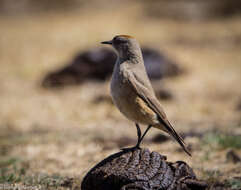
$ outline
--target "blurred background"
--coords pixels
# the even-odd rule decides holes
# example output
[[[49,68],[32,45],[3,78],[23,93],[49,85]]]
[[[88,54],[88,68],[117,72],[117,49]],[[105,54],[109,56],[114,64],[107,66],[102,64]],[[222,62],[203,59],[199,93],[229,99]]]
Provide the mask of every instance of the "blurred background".
[[[235,189],[241,188],[241,25],[241,2],[237,0],[152,0],[146,1],[108,0],[50,0],[0,0],[0,183],[17,183],[18,185],[33,186],[39,185],[49,189],[78,187],[84,175],[94,164],[123,147],[134,145],[137,139],[135,125],[122,116],[112,103],[109,92],[109,81],[115,59],[115,55],[111,49],[99,43],[108,40],[119,34],[133,35],[141,44],[147,69],[158,97],[167,115],[177,131],[181,133],[192,152],[193,157],[189,158],[176,143],[156,129],[151,129],[142,145],[167,156],[170,161],[182,160],[188,162],[198,177],[213,184]]]

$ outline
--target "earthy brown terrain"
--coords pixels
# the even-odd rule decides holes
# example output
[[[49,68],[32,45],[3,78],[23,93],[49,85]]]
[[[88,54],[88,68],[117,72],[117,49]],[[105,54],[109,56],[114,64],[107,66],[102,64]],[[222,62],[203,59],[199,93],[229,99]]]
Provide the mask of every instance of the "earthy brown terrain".
[[[166,89],[173,95],[173,99],[161,102],[170,120],[178,131],[184,135],[186,142],[192,150],[192,157],[187,156],[174,141],[170,140],[163,142],[153,142],[154,137],[162,132],[154,129],[148,134],[142,146],[167,156],[170,161],[182,160],[186,162],[193,168],[199,179],[207,180],[211,184],[219,183],[228,188],[241,189],[241,162],[234,156],[241,157],[241,23],[241,16],[235,16],[224,19],[216,19],[201,21],[174,20],[166,18],[156,18],[145,16],[143,6],[133,2],[128,6],[119,7],[112,4],[106,7],[85,9],[65,12],[61,11],[17,16],[9,16],[1,15],[0,20],[0,170],[0,189],[2,184],[15,184],[23,186],[46,189],[73,189],[80,186],[82,178],[93,165],[114,152],[118,152],[121,147],[134,145],[136,138],[136,130],[134,124],[123,117],[109,101],[94,101],[101,95],[109,95],[109,79],[105,83],[90,81],[78,86],[72,86],[61,89],[45,89],[41,87],[41,81],[47,73],[61,67],[72,58],[75,54],[88,48],[101,46],[99,42],[110,39],[117,34],[129,34],[135,36],[142,45],[154,47],[163,52],[178,63],[186,71],[182,75],[155,82]]]

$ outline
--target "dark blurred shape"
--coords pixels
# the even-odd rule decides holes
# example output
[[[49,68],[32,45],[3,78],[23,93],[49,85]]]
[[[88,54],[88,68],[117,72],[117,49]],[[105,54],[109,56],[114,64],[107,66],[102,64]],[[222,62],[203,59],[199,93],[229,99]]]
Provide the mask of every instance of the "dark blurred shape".
[[[179,67],[176,63],[168,58],[163,54],[156,50],[151,48],[144,48],[142,49],[143,57],[147,73],[150,79],[160,79],[164,77],[175,76],[176,76],[181,73],[182,70]]]
[[[165,101],[172,100],[173,98],[173,96],[171,92],[170,91],[170,90],[164,88],[162,84],[160,84],[159,80],[158,83],[154,82],[152,82],[152,85],[155,92],[157,98],[162,100]]]
[[[229,150],[226,154],[226,160],[229,162],[236,163],[241,162],[241,160],[239,156],[235,151],[231,149],[232,150]]]
[[[241,1],[239,0],[164,0],[160,1],[154,0],[150,0],[146,2],[144,7],[145,11],[149,16],[157,18],[165,17],[170,18],[176,19],[195,20],[202,20],[216,18],[222,17],[221,18],[239,14],[241,13]]]
[[[237,103],[236,109],[237,111],[241,111],[241,98]]]
[[[171,139],[166,136],[162,134],[158,134],[154,136],[151,141],[155,143],[163,143]]]
[[[104,80],[109,76],[113,69],[114,61],[115,63],[116,56],[111,50],[107,49],[97,49],[99,48],[88,51],[86,51],[77,55],[68,65],[61,69],[50,73],[44,78],[42,85],[45,87],[62,87],[68,85],[75,85],[84,82],[84,80],[91,79],[99,80],[103,81]]]
[[[221,181],[223,182],[219,181],[213,181],[208,190],[230,190],[229,186],[228,188],[227,185],[227,181]]]
[[[193,150],[193,146],[191,144],[187,144],[187,149],[192,152]],[[182,153],[183,151],[183,150],[179,145],[178,148],[176,150],[177,152]]]
[[[79,54],[68,64],[63,68],[59,70],[52,72],[46,75],[42,82],[42,86],[47,88],[56,87],[61,87],[69,85],[75,85],[80,84],[86,80],[96,80],[103,81],[107,79],[112,73],[116,58],[116,56],[113,50],[105,48],[97,48],[95,49],[89,50]],[[161,54],[156,50],[149,48],[143,48],[143,55],[148,75],[151,79],[160,79],[164,77],[173,76],[180,74],[182,70],[180,69],[178,65]]]
[[[188,137],[192,137],[190,138],[194,137],[201,138],[207,133],[209,132],[207,131],[201,131],[203,132],[199,131],[198,131],[193,130],[189,131],[185,133],[181,133],[181,135],[183,138],[184,139]]]
[[[163,90],[156,91],[156,95],[158,99],[165,100],[171,100],[173,97],[171,93],[169,91],[162,89]]]
[[[62,180],[64,181],[61,181],[60,185],[63,187],[70,187],[71,188],[73,186],[74,182],[74,178],[70,177],[66,177]]]
[[[166,157],[156,152],[151,152],[147,149],[135,149],[130,151],[124,151],[113,154],[103,160],[99,163],[87,173],[82,182],[81,187],[82,190],[105,190],[109,189],[114,190],[153,190],[160,189],[165,190],[169,189],[186,190],[203,190],[207,188],[207,183],[203,181],[199,181],[196,176],[192,169],[186,163],[182,161],[178,161],[174,163],[166,161]]]

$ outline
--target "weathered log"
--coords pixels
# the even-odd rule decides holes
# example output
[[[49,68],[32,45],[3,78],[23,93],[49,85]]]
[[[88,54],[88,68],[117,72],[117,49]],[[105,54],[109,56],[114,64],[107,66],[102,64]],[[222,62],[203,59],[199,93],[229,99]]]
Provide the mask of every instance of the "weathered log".
[[[193,171],[186,163],[182,161],[178,161],[174,163],[166,161],[166,157],[161,155],[156,152],[151,152],[147,149],[133,149],[135,150],[123,151],[119,152],[112,155],[106,158],[89,171],[82,181],[81,188],[83,190],[155,190],[159,189],[166,190],[192,190],[196,189],[200,190],[208,188],[205,182],[197,180],[197,179]]]

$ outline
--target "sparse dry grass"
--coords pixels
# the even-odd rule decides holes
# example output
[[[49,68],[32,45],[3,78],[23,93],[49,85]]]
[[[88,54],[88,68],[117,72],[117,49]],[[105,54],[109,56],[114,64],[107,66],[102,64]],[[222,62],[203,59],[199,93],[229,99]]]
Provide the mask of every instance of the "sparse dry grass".
[[[94,14],[89,14],[87,10],[81,12],[35,15],[31,17],[26,16],[21,18],[0,18],[0,125],[1,129],[0,136],[0,182],[7,181],[19,184],[38,185],[54,189],[56,188],[52,181],[55,173],[63,181],[64,177],[74,177],[76,184],[80,183],[82,177],[93,165],[108,155],[119,149],[117,141],[123,137],[136,138],[134,125],[123,117],[114,106],[107,103],[94,104],[92,100],[104,90],[108,92],[108,82],[102,84],[90,82],[76,87],[69,87],[62,90],[45,90],[40,87],[41,80],[48,71],[63,66],[77,51],[99,45],[99,41],[109,39],[116,34],[130,34],[136,36],[143,44],[152,45],[165,52],[171,57],[176,60],[187,70],[187,74],[173,79],[165,79],[163,85],[175,95],[173,100],[162,103],[170,119],[181,133],[191,130],[202,132],[216,130],[223,134],[231,133],[241,135],[240,120],[240,112],[235,109],[237,104],[241,99],[241,44],[235,40],[241,35],[240,17],[227,20],[220,20],[205,23],[199,22],[177,22],[169,20],[147,20],[141,13],[141,7],[134,4],[128,8],[124,8],[114,11],[98,11]],[[207,179],[214,178],[220,180],[228,179],[234,186],[238,184],[233,178],[241,175],[241,163],[234,164],[226,161],[226,153],[229,148],[234,148],[237,154],[241,155],[240,147],[225,146],[221,149],[211,148],[202,144],[202,140],[196,137],[187,137],[186,142],[192,144],[193,154],[192,158],[187,157],[183,152],[178,151],[178,145],[171,140],[162,144],[145,143],[150,149],[167,155],[170,161],[183,160],[190,164],[200,178]],[[153,129],[147,137],[147,139],[160,132]],[[39,174],[48,176],[44,179],[38,178]],[[31,183],[32,179],[40,179],[36,181]],[[120,11],[125,9],[125,15]],[[53,185],[45,185],[52,182]]]

